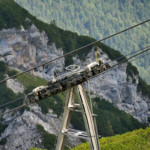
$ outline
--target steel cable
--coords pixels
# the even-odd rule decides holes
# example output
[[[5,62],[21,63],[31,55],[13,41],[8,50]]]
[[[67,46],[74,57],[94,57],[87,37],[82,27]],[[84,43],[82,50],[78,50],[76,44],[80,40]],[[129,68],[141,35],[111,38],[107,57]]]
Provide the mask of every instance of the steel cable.
[[[4,82],[10,79],[15,78],[18,76],[19,76],[25,73],[37,68],[52,62],[64,57],[65,57],[73,53],[77,52],[86,48],[95,44],[99,42],[101,42],[115,36],[127,31],[141,25],[146,23],[150,21],[150,19],[147,20],[142,22],[138,24],[132,26],[116,33],[106,37],[100,40],[96,41],[93,42],[82,47],[76,49],[72,51],[61,56],[54,59],[41,64],[26,70],[10,77],[4,79],[0,81],[0,83]]]

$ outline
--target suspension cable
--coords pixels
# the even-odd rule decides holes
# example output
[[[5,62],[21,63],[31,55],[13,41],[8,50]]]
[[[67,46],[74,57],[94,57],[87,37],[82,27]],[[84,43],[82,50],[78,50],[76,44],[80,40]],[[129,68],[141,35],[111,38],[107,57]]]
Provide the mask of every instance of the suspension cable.
[[[0,83],[4,82],[12,78],[16,78],[16,77],[21,75],[32,70],[47,64],[57,60],[61,58],[65,57],[73,53],[77,52],[86,48],[95,44],[99,42],[101,42],[108,39],[120,34],[136,27],[146,23],[150,21],[150,19],[147,20],[142,22],[138,24],[132,26],[123,30],[113,34],[102,39],[97,41],[95,41],[91,43],[76,49],[63,55],[52,60],[50,60],[46,62],[39,65],[36,65],[36,66],[21,72],[17,74],[10,77],[4,79],[0,81]]]
[[[25,98],[25,96],[23,96],[21,97],[7,103],[0,105],[0,108],[12,103],[19,101],[21,99]]]
[[[144,53],[150,50],[150,48],[149,48],[141,52],[139,52],[139,53],[132,56],[126,59],[125,59],[122,61],[113,65],[114,66],[109,67],[108,69],[101,72],[93,77],[89,78],[91,79],[96,77],[107,72],[112,69],[118,66],[123,63],[128,62],[128,60],[129,60],[137,56],[142,54],[143,53]],[[141,56],[141,57],[142,57],[143,56]],[[138,56],[138,58],[139,58],[139,57]]]
[[[28,106],[24,104],[22,105],[17,107],[6,112],[0,114],[0,117],[8,113],[16,111],[26,106]]]
[[[115,67],[116,67],[120,64],[127,62],[129,62],[127,61],[139,55],[141,55],[141,54],[146,52],[150,50],[150,48],[147,48],[147,49],[141,52],[139,52],[139,53],[132,56],[114,65],[107,69],[108,70],[103,71],[95,76],[90,78],[91,79],[96,77],[109,71]],[[24,107],[27,106],[29,106],[24,104],[11,110],[0,114],[0,116],[3,116],[5,114],[19,110],[19,109]],[[141,57],[143,57],[142,55]],[[138,56],[138,58],[139,58],[139,57]]]
[[[136,61],[134,60],[136,60],[147,55],[147,57],[150,53],[150,52],[147,52],[147,53],[141,56],[137,57],[134,59],[128,62]]]
[[[150,46],[147,46],[141,49],[131,53],[125,56],[122,56],[114,60],[113,61],[117,61],[118,60],[123,58],[127,58],[126,57],[134,54],[140,51],[144,51],[145,49],[150,48]],[[21,99],[26,97],[24,96],[22,97],[21,97],[10,102],[6,103],[2,105],[0,105],[0,108],[7,105],[15,102],[20,100]],[[108,63],[111,63],[112,61],[109,61],[109,62],[102,64],[103,66]],[[60,82],[59,80],[58,84]],[[136,59],[137,59],[137,58],[136,57]],[[106,71],[106,70],[105,69],[105,71]],[[28,94],[27,93],[27,95],[28,95]]]

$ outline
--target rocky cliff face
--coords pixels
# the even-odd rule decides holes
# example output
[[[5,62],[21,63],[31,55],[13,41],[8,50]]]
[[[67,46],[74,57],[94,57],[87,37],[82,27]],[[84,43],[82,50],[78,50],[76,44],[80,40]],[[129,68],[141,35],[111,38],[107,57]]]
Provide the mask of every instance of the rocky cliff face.
[[[45,32],[40,33],[36,27],[33,25],[27,30],[22,29],[20,30],[14,29],[4,30],[0,31],[0,60],[6,62],[10,67],[15,69],[19,71],[25,70],[37,65],[53,59],[62,55],[63,55],[62,49],[57,49],[55,44],[49,45],[47,44],[48,40],[47,36],[46,36]],[[58,136],[58,133],[60,129],[61,121],[61,116],[59,119],[55,113],[54,115],[52,110],[49,110],[49,114],[46,115],[42,114],[41,109],[36,105],[34,106],[30,106],[30,112],[26,111],[21,115],[17,114],[11,118],[11,114],[3,116],[3,124],[9,124],[9,125],[4,132],[0,137],[0,140],[7,138],[7,142],[4,146],[0,146],[0,149],[9,150],[7,149],[16,150],[24,150],[33,147],[45,148],[42,145],[42,138],[36,127],[37,124],[41,124],[48,133],[54,134]],[[63,72],[64,68],[64,58],[46,65],[37,69],[31,71],[30,73],[34,75],[38,76],[47,80],[51,80],[51,79],[55,74],[55,76],[59,73]],[[12,89],[13,93],[24,93],[24,86],[15,79],[11,79],[6,82],[8,88]],[[69,138],[67,144],[70,147],[75,146],[80,143],[81,143],[79,139]]]
[[[0,31],[0,60],[7,62],[10,67],[21,71],[32,67],[57,57],[63,55],[62,49],[57,49],[55,44],[47,45],[48,39],[45,32],[41,32],[33,25],[27,30],[22,29],[20,30],[14,29],[4,30]],[[132,78],[127,83],[126,77],[127,79],[126,70],[127,64],[122,64],[124,65],[119,66],[100,76],[94,78],[90,80],[91,91],[97,95],[105,99],[114,104],[118,108],[123,110],[132,115],[140,121],[146,123],[144,122],[148,122],[148,119],[150,107],[150,99],[144,97],[139,93],[137,91],[138,77],[135,84],[132,84]],[[1,136],[0,139],[7,138],[7,143],[2,147],[0,149],[6,149],[16,150],[27,149],[30,147],[41,147],[41,136],[37,130],[36,124],[41,124],[47,132],[57,135],[59,130],[61,118],[57,118],[50,110],[50,113],[46,115],[42,114],[40,108],[36,105],[30,107],[31,111],[25,111],[20,117],[19,113],[12,117],[11,115],[5,115],[3,123],[9,122],[9,125]],[[33,74],[49,80],[54,76],[56,76],[64,71],[64,58],[63,58],[51,63],[29,72]],[[84,66],[90,62],[95,61],[95,53],[92,49],[87,58],[84,62],[76,57],[73,58],[75,63]],[[13,83],[16,81],[8,81],[7,86],[12,89],[14,85],[23,91],[23,87],[18,83]],[[70,145],[76,145],[80,141],[73,139],[69,140]],[[110,61],[106,54],[102,53],[101,56],[105,62]],[[103,51],[99,49],[99,53]]]
[[[150,99],[147,97],[142,96],[141,92],[137,92],[138,78],[136,75],[135,79],[136,77],[136,81],[133,85],[132,80],[132,79],[133,78],[129,77],[129,81],[127,81],[127,76],[126,72],[127,64],[125,63],[118,66],[99,76],[94,78],[89,81],[90,83],[91,91],[102,98],[103,98],[114,104],[114,105],[120,109],[125,111],[133,116],[141,122],[146,123],[148,123],[148,117],[150,117],[150,111],[149,113],[150,107]],[[88,59],[84,62],[76,58],[74,58],[75,63],[77,64],[81,64],[85,65],[95,60],[95,53],[94,48],[88,55]],[[102,54],[101,57],[104,61],[105,62],[110,62],[110,61],[106,54]],[[102,49],[98,51],[101,53]],[[112,64],[116,63],[118,62],[112,62]]]
[[[41,34],[39,31],[33,24],[28,30],[24,30],[23,26],[21,30],[14,29],[4,30],[0,31],[0,60],[7,62],[9,66],[18,70],[24,70],[45,62],[49,60],[51,60],[62,55],[63,55],[63,53],[62,49],[57,49],[55,45],[56,44],[49,45],[47,44],[48,40],[48,39],[44,31]],[[48,80],[55,74],[56,74],[63,71],[64,65],[64,58],[63,58],[56,61],[48,64],[43,67],[40,67],[30,72],[34,75],[37,75]]]
[[[57,136],[60,129],[61,121],[61,117],[59,118],[56,117],[58,116],[54,114],[52,110],[50,110],[48,111],[50,112],[45,115],[41,112],[41,108],[39,107],[35,104],[34,106],[30,106],[30,111],[26,111],[21,115],[18,113],[14,116],[13,117],[9,114],[4,116],[4,120],[3,123],[9,123],[9,125],[1,136],[0,139],[0,140],[6,138],[7,138],[7,142],[4,146],[0,146],[0,149],[3,150],[27,150],[31,148],[32,147],[44,148],[43,145],[42,141],[42,137],[38,131],[37,126],[35,125],[39,124],[43,126],[45,131],[46,131]],[[68,143],[69,148],[71,146],[75,146],[80,143],[81,143],[79,139],[71,138],[69,138],[67,143]]]

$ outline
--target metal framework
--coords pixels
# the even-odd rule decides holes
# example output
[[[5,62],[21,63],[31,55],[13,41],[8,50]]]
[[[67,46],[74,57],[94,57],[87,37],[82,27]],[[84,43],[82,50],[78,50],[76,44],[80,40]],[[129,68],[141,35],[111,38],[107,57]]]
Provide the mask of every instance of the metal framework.
[[[66,136],[72,136],[83,139],[89,140],[91,150],[100,150],[100,146],[99,144],[97,128],[96,123],[91,105],[91,101],[88,101],[87,95],[84,91],[82,84],[92,77],[97,75],[110,67],[111,66],[107,63],[103,64],[99,60],[99,64],[98,62],[93,62],[82,68],[80,68],[74,65],[67,67],[67,73],[64,75],[49,82],[47,86],[40,86],[34,89],[33,90],[32,92],[27,95],[24,101],[25,105],[33,104],[34,103],[42,100],[53,95],[60,93],[66,90],[68,90],[68,92],[64,111],[61,130],[58,139],[56,147],[56,150],[63,150],[64,148],[65,140]],[[83,116],[83,119],[85,124],[86,132],[84,131],[80,131],[73,129],[69,129],[69,125],[71,117],[71,112],[74,111],[81,112]],[[76,92],[78,96],[78,104],[75,103],[74,99]]]
[[[92,108],[90,106],[90,100],[89,102],[86,94],[81,83],[78,86],[72,87],[68,90],[65,106],[62,123],[61,129],[59,133],[59,136],[57,141],[56,150],[63,150],[64,148],[66,136],[71,136],[83,139],[89,140],[91,150],[100,150],[99,140],[98,135],[97,128]],[[71,112],[74,111],[80,112],[82,113],[85,125],[86,131],[81,131],[73,129],[69,129],[69,125],[71,118]],[[76,93],[77,95],[79,104],[75,103],[74,102],[74,98]]]

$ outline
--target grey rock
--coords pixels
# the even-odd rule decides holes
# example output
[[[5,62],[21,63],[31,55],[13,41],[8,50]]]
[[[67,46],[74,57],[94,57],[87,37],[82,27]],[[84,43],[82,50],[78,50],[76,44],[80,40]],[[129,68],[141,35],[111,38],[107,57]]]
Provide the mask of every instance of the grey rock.
[[[19,30],[14,28],[0,31],[0,50],[1,60],[6,62],[10,67],[19,71],[23,71],[32,67],[56,58],[63,55],[63,52],[61,48],[57,49],[55,44],[48,45],[48,38],[45,32],[41,32],[37,29],[35,25],[32,25],[27,31],[23,27]],[[126,71],[127,63],[125,63],[113,69],[112,69],[106,73],[92,79],[89,82],[92,93],[91,97],[95,97],[98,96],[105,99],[113,104],[120,109],[130,114],[141,122],[148,123],[148,118],[150,118],[150,100],[148,97],[144,96],[137,92],[138,77],[135,75],[136,83],[132,85],[132,79],[131,77],[127,83],[126,78],[127,78]],[[36,124],[41,124],[47,132],[58,135],[62,118],[57,118],[57,114],[56,116],[51,109],[48,114],[42,114],[41,109],[36,105],[32,105],[34,106],[30,106],[30,111],[25,111],[21,116],[18,111],[13,117],[11,114],[4,115],[3,120],[4,124],[8,123],[9,125],[4,132],[1,134],[0,139],[7,138],[7,142],[4,146],[0,146],[0,149],[5,150],[25,150],[31,147],[36,147],[43,148],[42,141],[42,137],[36,128]],[[47,64],[31,71],[30,73],[50,81],[54,75],[56,77],[63,73],[65,69],[65,60],[66,59],[62,58],[58,60]],[[95,60],[95,53],[94,48],[87,55],[86,61],[80,60],[78,56],[73,57],[75,64],[84,66]],[[15,80],[8,80],[7,85],[9,88],[13,89],[14,86],[18,88],[14,90],[15,93],[19,92],[23,92],[23,86]],[[103,53],[101,49],[99,49],[99,54],[106,64],[106,62],[111,62],[113,66],[117,62],[113,61],[113,62],[108,58],[107,54]],[[68,146],[71,147],[80,143],[80,140],[69,137],[68,142]],[[32,22],[27,17],[26,22]],[[87,87],[86,83],[85,85],[86,89]]]
[[[44,130],[48,132],[48,133],[55,134],[57,137],[59,132],[62,119],[55,116],[53,116],[53,111],[49,111],[49,113],[45,115],[42,113],[40,107],[39,107],[36,105],[33,106],[30,106],[31,111],[26,111],[21,115],[14,117],[13,116],[12,120],[10,116],[9,119],[11,119],[11,121],[6,129],[2,134],[0,138],[0,140],[6,137],[7,137],[7,143],[3,146],[3,150],[24,150],[28,149],[32,147],[44,148],[42,144],[42,137],[37,129],[36,125],[39,124],[43,126]],[[72,138],[68,139],[68,140],[71,147],[81,143],[79,139]],[[9,117],[4,118],[4,120],[8,120],[8,118]]]
[[[24,87],[17,79],[10,79],[6,81],[6,84],[8,88],[12,89],[13,92],[17,94],[19,93],[23,93],[25,88]]]
[[[132,79],[130,77],[130,81],[125,80],[127,79],[126,70],[127,64],[125,63],[121,65],[113,69],[112,69],[105,73],[100,75],[100,76],[94,78],[89,81],[90,83],[91,91],[102,98],[103,98],[112,103],[120,109],[130,114],[141,122],[146,123],[148,123],[148,111],[150,108],[150,102],[149,104],[150,99],[148,97],[144,96],[137,92],[138,77],[137,76],[133,77],[137,80],[135,84],[132,83]],[[74,57],[74,60],[75,64],[83,64],[83,66],[89,63],[90,62],[95,61],[95,53],[94,48],[88,55],[86,61],[79,60],[78,57]],[[105,62],[109,62],[111,61],[106,54],[104,54],[100,56],[104,61]],[[113,63],[112,61],[112,65],[116,63],[118,63],[114,61]],[[103,50],[99,49],[99,53]]]

